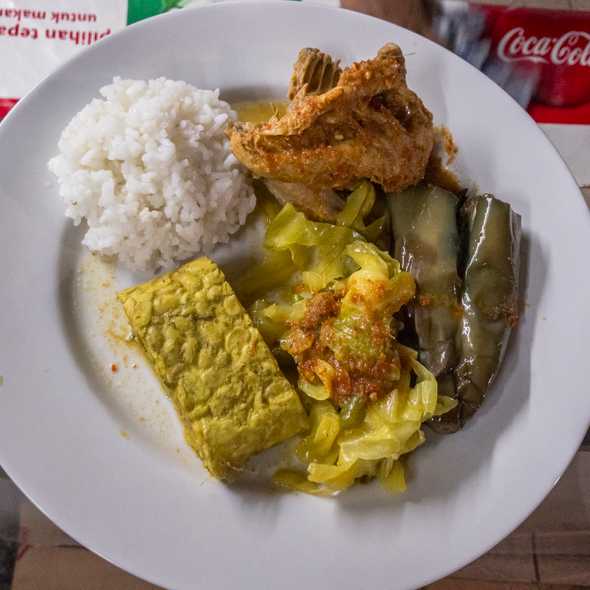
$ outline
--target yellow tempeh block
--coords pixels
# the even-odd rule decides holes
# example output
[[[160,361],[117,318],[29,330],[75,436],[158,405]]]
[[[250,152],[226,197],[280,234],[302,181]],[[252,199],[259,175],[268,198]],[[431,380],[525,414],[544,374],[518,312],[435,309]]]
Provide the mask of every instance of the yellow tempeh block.
[[[227,478],[243,466],[249,457],[289,438],[307,427],[307,418],[297,394],[281,372],[275,359],[216,264],[207,258],[200,258],[185,265],[175,271],[123,291],[118,295],[134,332],[154,370],[173,401],[185,428],[186,440],[197,453],[211,474],[219,478]]]

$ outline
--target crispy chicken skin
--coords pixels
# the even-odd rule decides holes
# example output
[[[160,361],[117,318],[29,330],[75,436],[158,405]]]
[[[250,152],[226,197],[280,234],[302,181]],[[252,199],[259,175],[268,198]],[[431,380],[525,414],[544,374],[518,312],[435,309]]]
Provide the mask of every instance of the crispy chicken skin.
[[[310,187],[341,189],[352,188],[357,181],[366,178],[381,185],[388,192],[399,191],[422,180],[433,147],[434,133],[431,114],[416,95],[406,85],[405,61],[399,47],[393,44],[386,44],[374,59],[354,64],[342,72],[335,87],[319,95],[309,95],[306,83],[299,90],[283,116],[260,125],[237,123],[230,126],[227,131],[233,151],[237,158],[257,176],[293,183],[302,183]]]

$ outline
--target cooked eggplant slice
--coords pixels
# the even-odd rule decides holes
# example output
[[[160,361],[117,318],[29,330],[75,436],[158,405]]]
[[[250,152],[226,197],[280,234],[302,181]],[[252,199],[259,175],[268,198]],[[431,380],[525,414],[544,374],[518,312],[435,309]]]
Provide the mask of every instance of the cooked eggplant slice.
[[[402,268],[412,274],[417,284],[417,297],[410,313],[410,320],[416,333],[420,360],[438,379],[440,388],[444,390],[445,395],[456,397],[452,372],[457,362],[456,338],[460,317],[459,295],[460,281],[457,270],[459,239],[457,224],[457,196],[443,189],[430,185],[422,185],[389,196],[389,202],[394,240],[394,256],[400,261]],[[445,432],[459,429],[458,411],[453,410],[441,428]],[[433,428],[440,430],[436,423]]]
[[[521,228],[520,216],[512,211],[510,205],[490,195],[483,195],[467,200],[461,212],[468,234],[464,285],[462,300],[463,313],[458,334],[457,343],[460,358],[455,373],[455,383],[461,407],[461,422],[465,421],[474,414],[481,404],[500,366],[511,330],[518,318],[518,299],[519,255]]]

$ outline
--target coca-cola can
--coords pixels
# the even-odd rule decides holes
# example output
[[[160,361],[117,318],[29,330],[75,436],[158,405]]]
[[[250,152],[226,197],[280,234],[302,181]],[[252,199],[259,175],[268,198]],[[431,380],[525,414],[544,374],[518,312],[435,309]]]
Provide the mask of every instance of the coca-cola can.
[[[537,8],[509,8],[483,5],[478,8],[486,13],[486,29],[485,36],[491,40],[491,50],[499,60],[538,72],[538,81],[533,100],[543,104],[557,107],[576,106],[590,101],[590,12],[558,10],[549,10]]]

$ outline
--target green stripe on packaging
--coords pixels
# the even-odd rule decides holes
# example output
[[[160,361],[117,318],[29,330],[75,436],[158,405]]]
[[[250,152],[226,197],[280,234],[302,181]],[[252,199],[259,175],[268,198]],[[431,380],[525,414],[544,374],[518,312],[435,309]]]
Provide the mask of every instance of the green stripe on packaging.
[[[182,4],[182,0],[128,0],[127,24],[131,24],[140,20],[165,12]]]

